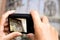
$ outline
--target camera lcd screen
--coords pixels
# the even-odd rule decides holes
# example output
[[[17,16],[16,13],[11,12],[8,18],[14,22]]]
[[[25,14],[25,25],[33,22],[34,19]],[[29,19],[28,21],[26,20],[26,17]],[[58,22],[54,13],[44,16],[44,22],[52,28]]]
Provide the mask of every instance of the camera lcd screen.
[[[23,32],[27,32],[27,24],[26,19],[22,18],[17,18],[15,19],[9,18],[10,24],[10,31],[14,31]]]
[[[8,31],[12,32],[16,32],[27,33],[34,33],[33,24],[32,18],[30,14],[11,14],[13,15],[9,15],[8,20],[9,28],[10,30]]]

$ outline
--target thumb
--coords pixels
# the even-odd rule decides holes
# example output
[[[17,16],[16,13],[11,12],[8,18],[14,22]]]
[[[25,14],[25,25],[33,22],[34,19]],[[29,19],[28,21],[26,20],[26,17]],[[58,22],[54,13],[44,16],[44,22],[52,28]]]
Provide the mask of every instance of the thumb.
[[[26,36],[32,40],[36,39],[35,38],[33,33],[28,33],[30,34],[26,34],[28,35]]]
[[[7,40],[13,39],[14,38],[18,36],[21,36],[22,34],[18,32],[14,32],[9,34],[4,38]]]

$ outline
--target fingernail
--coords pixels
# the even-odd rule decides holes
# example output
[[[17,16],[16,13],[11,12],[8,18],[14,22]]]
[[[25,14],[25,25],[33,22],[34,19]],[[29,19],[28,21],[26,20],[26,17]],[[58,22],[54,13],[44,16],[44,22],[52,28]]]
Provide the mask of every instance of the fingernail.
[[[20,35],[22,35],[22,33],[17,34]]]

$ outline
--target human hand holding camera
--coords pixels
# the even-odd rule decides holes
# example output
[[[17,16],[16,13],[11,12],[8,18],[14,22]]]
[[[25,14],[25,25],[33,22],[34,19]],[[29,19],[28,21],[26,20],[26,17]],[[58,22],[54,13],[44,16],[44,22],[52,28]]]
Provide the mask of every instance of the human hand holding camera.
[[[39,14],[38,13],[38,12],[32,10],[31,13],[32,19],[33,17],[34,28],[35,34],[29,33],[31,34],[27,34],[27,36],[31,38],[33,40],[58,40],[58,34],[56,30],[50,25],[47,17],[45,16],[44,16],[40,18]],[[21,36],[22,34],[18,32],[14,32],[7,35],[5,35],[4,30],[4,25],[8,16],[16,11],[13,10],[11,11],[9,11],[2,15],[0,23],[0,40],[10,40],[18,36]]]
[[[47,17],[45,16],[40,17],[37,11],[31,11],[31,13],[33,20],[34,24],[34,28],[35,34],[30,33],[30,34],[27,35],[31,38],[33,39],[31,40],[58,40],[58,33],[53,26],[49,24],[49,21]]]
[[[11,10],[13,11],[9,11],[3,14],[0,21],[0,40],[10,40],[18,36],[21,36],[22,34],[18,32],[14,32],[7,35],[5,35],[4,30],[5,23],[7,18],[8,18],[9,15],[15,12],[15,10]]]

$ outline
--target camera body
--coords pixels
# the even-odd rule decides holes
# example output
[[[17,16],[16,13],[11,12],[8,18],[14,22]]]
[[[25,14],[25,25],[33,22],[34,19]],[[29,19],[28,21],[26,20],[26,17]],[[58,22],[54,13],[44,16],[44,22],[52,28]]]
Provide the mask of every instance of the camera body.
[[[8,16],[8,21],[9,31],[12,32],[20,32],[26,34],[30,33],[34,33],[34,29],[33,25],[34,27],[33,22],[31,15],[32,14],[20,14],[16,13],[18,14],[12,14]]]

